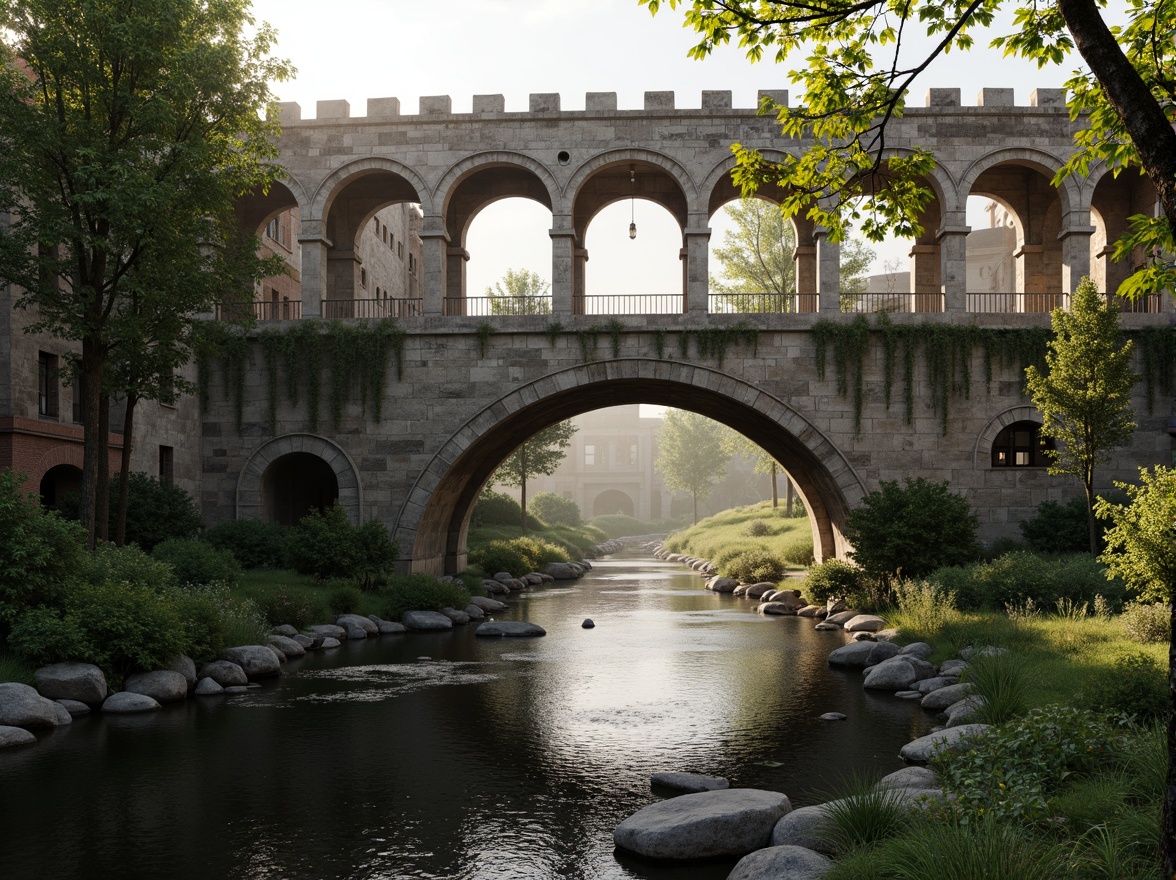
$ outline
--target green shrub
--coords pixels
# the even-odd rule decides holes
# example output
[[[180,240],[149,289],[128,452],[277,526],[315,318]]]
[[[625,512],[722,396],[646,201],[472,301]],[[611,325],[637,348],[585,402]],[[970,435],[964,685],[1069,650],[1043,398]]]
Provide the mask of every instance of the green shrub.
[[[526,572],[539,570],[549,563],[570,561],[567,552],[552,543],[533,537],[523,537],[512,540],[511,544],[519,550],[526,563]]]
[[[184,628],[174,606],[147,585],[110,582],[98,585],[81,585],[68,596],[63,610],[38,609],[18,617],[8,641],[13,652],[36,665],[71,660],[90,662],[102,668],[110,682],[116,685],[129,673],[161,668],[186,648]]]
[[[475,505],[471,514],[471,525],[476,527],[500,525],[509,526],[522,526],[522,509],[517,501],[505,494],[487,491],[482,493]],[[529,511],[527,517],[527,529],[542,530],[545,526]]]
[[[99,544],[82,569],[82,574],[86,581],[94,585],[106,583],[126,583],[149,586],[161,592],[177,583],[175,570],[165,562],[151,557],[136,545],[118,547],[112,544]]]
[[[551,492],[542,492],[535,495],[529,502],[529,511],[549,526],[559,524],[573,526],[579,526],[582,520],[581,512],[577,503],[572,499],[561,496]]]
[[[1171,609],[1166,603],[1129,603],[1124,609],[1122,616],[1123,625],[1129,637],[1136,641],[1143,643],[1166,642],[1171,640]]]
[[[532,570],[522,549],[512,541],[492,541],[472,549],[469,553],[469,562],[479,567],[491,576],[500,572],[506,572],[518,577]]]
[[[765,520],[756,519],[748,522],[744,528],[744,534],[750,537],[762,537],[772,533],[772,528]]]
[[[813,539],[810,531],[795,533],[784,543],[780,553],[785,561],[794,565],[807,567],[812,564],[814,553]]]
[[[288,539],[287,528],[277,523],[264,522],[260,520],[228,520],[208,529],[201,534],[201,538],[218,549],[230,551],[244,569],[271,568],[280,568],[284,566]]]
[[[740,554],[718,566],[721,575],[738,580],[743,583],[778,582],[783,578],[787,567],[783,559],[777,555],[761,548],[756,548]]]
[[[164,596],[181,622],[184,642],[183,652],[190,656],[198,666],[215,659],[221,649],[227,646],[228,627],[226,609],[231,606],[231,596],[224,585],[213,584],[169,589]]]
[[[38,497],[22,491],[23,476],[4,470],[0,475],[0,639],[19,615],[35,606],[57,602],[82,565],[84,558],[85,534],[79,526],[43,510]]]
[[[588,524],[600,529],[610,539],[636,535],[660,534],[672,531],[681,527],[683,521],[678,519],[647,521],[640,520],[624,514],[608,514],[594,517],[589,520]],[[669,552],[681,552],[676,549]]]
[[[359,610],[362,600],[362,592],[352,584],[341,584],[331,589],[327,599],[327,604],[333,620],[344,614],[353,614]]]
[[[34,668],[14,655],[6,653],[0,653],[0,682],[13,682],[35,686]]]
[[[965,672],[964,680],[971,682],[975,693],[983,698],[984,702],[978,713],[980,721],[990,724],[1001,724],[1022,715],[1028,707],[1029,669],[1023,658],[1007,651],[977,651],[973,655]]]
[[[1121,603],[1124,593],[1123,583],[1116,580],[1108,581],[1105,568],[1088,554],[1075,554],[1064,556],[1047,556],[1025,551],[1007,554],[987,563],[979,563],[961,568],[942,568],[931,573],[927,579],[956,593],[958,606],[967,610],[1004,608],[1008,606],[1022,607],[1030,598],[1038,609],[1054,607],[1063,599],[1071,603],[1093,605],[1096,596],[1102,595],[1105,602],[1113,607]]]
[[[242,569],[233,554],[226,550],[220,550],[199,539],[189,538],[171,538],[157,544],[151,553],[153,559],[170,565],[174,571],[176,580],[182,584],[207,584],[222,582],[230,585],[239,582]]]
[[[302,595],[296,591],[279,586],[262,588],[255,593],[253,600],[264,624],[263,630],[268,631],[271,627],[287,624],[301,630],[328,617],[329,610],[325,601],[317,606],[313,605]]]
[[[396,545],[392,542],[384,525],[377,520],[370,520],[357,527],[352,525],[343,509],[337,504],[321,512],[313,509],[290,531],[287,555],[296,572],[323,580],[345,578],[359,580],[366,589],[373,588],[381,576],[390,570],[398,555]]]
[[[1159,720],[1167,716],[1169,699],[1167,673],[1154,658],[1141,652],[1134,652],[1116,659],[1111,668],[1102,670],[1093,679],[1088,689],[1087,699],[1092,709],[1108,714],[1134,716],[1144,721]]]
[[[709,556],[709,561],[718,569],[722,571],[737,558],[747,553],[758,551],[762,549],[760,544],[753,542],[733,542],[724,544],[713,553],[707,554],[700,552],[687,555],[704,555]]]
[[[461,610],[469,604],[470,592],[460,584],[441,581],[430,575],[417,574],[413,575],[394,575],[379,594],[382,616],[391,620],[399,620],[404,612],[412,610],[439,610],[445,606]]]
[[[1051,501],[1042,502],[1038,507],[1036,515],[1020,524],[1022,535],[1031,550],[1041,553],[1089,553],[1090,547],[1086,503],[1084,498],[1077,497],[1064,504]]]
[[[940,567],[965,563],[978,559],[981,551],[976,535],[978,520],[965,499],[951,492],[948,483],[907,478],[903,487],[895,481],[881,481],[879,490],[868,493],[860,506],[849,513],[846,523],[846,536],[854,548],[853,559],[867,573],[884,581],[898,576],[923,577]]]
[[[136,544],[148,553],[159,543],[170,538],[194,538],[204,525],[193,498],[172,482],[155,478],[142,473],[131,473],[128,477],[128,498],[125,539],[128,544]],[[112,477],[109,486],[109,533],[112,539],[116,532],[118,485],[117,477]],[[79,499],[77,495],[67,495],[56,505],[63,515],[70,519],[79,520]]]
[[[812,566],[808,571],[802,587],[803,594],[813,604],[823,604],[830,598],[845,598],[861,589],[862,571],[856,565],[839,559],[832,559]]]
[[[225,599],[221,607],[221,614],[225,629],[224,638],[226,646],[252,645],[265,644],[272,626],[253,600],[241,598],[227,594],[226,590]]]

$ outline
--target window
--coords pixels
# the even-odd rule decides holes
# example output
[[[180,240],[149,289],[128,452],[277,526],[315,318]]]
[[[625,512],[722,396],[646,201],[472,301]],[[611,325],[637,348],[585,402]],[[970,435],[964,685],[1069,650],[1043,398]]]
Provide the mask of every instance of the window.
[[[596,452],[594,444],[585,444],[584,449],[584,465],[590,467],[595,465]]]
[[[1055,449],[1052,441],[1040,435],[1040,424],[1028,421],[1020,421],[1007,426],[997,435],[992,448],[992,467],[1045,467],[1050,463],[1045,451]]]
[[[378,218],[373,218],[375,233],[378,236],[380,232],[380,222]]]
[[[171,483],[174,475],[174,448],[170,446],[159,445],[159,478],[161,482]]]
[[[58,360],[57,356],[44,352],[39,352],[38,359],[38,415],[57,418],[58,412]]]
[[[361,285],[365,290],[367,287],[367,274],[365,268],[361,268],[360,273],[360,281]]]
[[[397,256],[403,261],[403,243],[398,241],[396,249],[397,251]]]
[[[394,233],[389,233],[388,244],[390,249],[394,250],[396,246],[396,242],[395,238]]]
[[[409,255],[409,270],[411,275],[416,275],[416,263],[415,256],[411,252]]]
[[[285,229],[282,224],[280,217],[275,217],[266,225],[265,232],[266,237],[284,246],[286,245]]]
[[[382,228],[381,233],[384,242],[387,243],[388,239],[388,231],[386,226]]]

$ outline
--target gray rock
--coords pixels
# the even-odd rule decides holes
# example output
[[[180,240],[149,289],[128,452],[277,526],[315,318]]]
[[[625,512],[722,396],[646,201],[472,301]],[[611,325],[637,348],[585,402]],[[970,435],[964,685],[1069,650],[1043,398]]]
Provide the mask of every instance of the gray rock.
[[[769,582],[761,582],[747,586],[746,593],[749,598],[760,598],[767,592],[776,590],[776,584]]]
[[[381,635],[394,634],[402,634],[407,632],[407,627],[403,624],[398,622],[382,621],[378,624],[378,628]]]
[[[876,632],[885,627],[885,620],[879,616],[866,614],[860,614],[843,623],[844,629],[848,632]]]
[[[294,638],[298,633],[297,629],[291,625],[287,624],[283,624],[272,628],[270,633],[277,635],[284,636],[288,638]]]
[[[124,691],[110,695],[102,704],[101,711],[107,714],[132,714],[156,711],[163,707],[156,700],[149,696]]]
[[[955,728],[979,720],[985,701],[981,695],[971,695],[947,707],[944,711],[946,718],[945,728]]]
[[[127,675],[123,687],[125,692],[147,696],[160,703],[179,701],[186,698],[188,690],[188,682],[181,673],[168,670]]]
[[[728,876],[727,880],[818,880],[830,871],[834,864],[829,858],[812,850],[798,846],[784,845],[770,847],[756,851],[742,858]]]
[[[770,846],[796,846],[833,855],[834,848],[829,836],[827,818],[824,805],[817,805],[794,809],[778,820],[772,830],[769,843]]]
[[[973,687],[969,682],[945,686],[931,691],[923,698],[921,704],[924,709],[935,711],[945,710],[950,706],[968,696],[972,693]]]
[[[536,624],[519,621],[485,621],[475,631],[475,635],[481,637],[495,637],[499,636],[512,637],[534,637],[546,635],[546,630]]]
[[[900,653],[898,646],[890,642],[877,642],[868,655],[866,661],[867,667],[876,665],[897,655]]]
[[[739,583],[736,579],[726,577],[717,576],[708,580],[706,584],[706,589],[713,592],[720,593],[732,593]]]
[[[874,786],[878,789],[889,790],[921,790],[939,787],[939,782],[937,774],[929,768],[920,766],[909,766],[893,772],[885,776]]]
[[[899,638],[901,634],[900,630],[892,627],[880,630],[873,634],[877,641],[882,641],[891,642]]]
[[[0,725],[0,749],[36,743],[36,738],[32,733],[20,727],[4,725]]]
[[[825,618],[825,622],[842,626],[847,622],[855,617],[859,616],[859,612],[852,610],[843,610],[835,613],[831,613]]]
[[[935,669],[934,665],[922,660],[915,656],[911,655],[902,655],[900,654],[881,662],[874,668],[878,668],[892,664],[902,664],[909,665],[915,672],[915,682],[934,677]]]
[[[823,618],[825,615],[825,610],[822,606],[812,605],[811,604],[803,607],[797,613],[798,616],[810,618]]]
[[[345,614],[338,617],[336,621],[336,625],[347,628],[348,624],[352,624],[362,629],[366,635],[377,635],[379,631],[377,623],[365,616],[354,614]]]
[[[905,690],[901,691],[896,691],[894,694],[897,698],[909,700],[921,700],[923,695],[918,690]]]
[[[818,720],[827,721],[842,721],[847,719],[847,717],[844,713],[836,712],[829,712],[821,715]]]
[[[590,629],[595,628],[595,624],[593,620],[587,617],[581,624],[582,628],[586,629]]]
[[[852,639],[856,642],[867,641],[872,643],[876,641],[876,636],[872,633],[864,631],[860,631],[852,634]]]
[[[911,763],[926,764],[936,750],[958,748],[969,739],[990,728],[988,724],[967,724],[933,732],[917,739],[902,747],[899,754],[902,759]]]
[[[543,584],[544,582],[542,575],[536,572],[532,572],[525,575],[523,579],[526,580],[529,585],[536,586]]]
[[[307,650],[295,639],[279,635],[270,635],[267,640],[269,645],[278,649],[287,657],[296,657],[303,656]]]
[[[476,605],[471,604],[466,606],[464,612],[469,620],[481,620],[485,618],[485,611]]]
[[[890,661],[875,666],[867,672],[863,687],[868,689],[898,691],[908,690],[916,679],[917,673],[913,666],[899,658],[899,662]]]
[[[950,672],[955,672],[957,676],[960,671],[967,668],[967,662],[960,659],[950,659],[942,663],[939,670],[941,675],[945,676]]]
[[[345,629],[335,624],[320,624],[308,627],[307,632],[313,633],[325,637],[329,637],[344,640],[348,637]]]
[[[621,822],[613,831],[614,844],[622,849],[647,858],[680,860],[730,856],[742,856],[765,846],[776,822],[792,808],[788,798],[781,793],[750,789],[729,789],[684,795],[646,806]]]
[[[224,693],[247,693],[251,689],[247,686],[231,686],[224,689]]]
[[[57,726],[64,726],[72,723],[73,719],[72,713],[63,705],[58,701],[52,701],[57,722]]]
[[[288,659],[284,652],[283,652],[276,646],[272,644],[267,644],[261,647],[263,647],[270,651],[275,657],[279,663],[279,664],[286,663]]]
[[[817,631],[843,631],[841,626],[837,624],[825,622],[817,623],[814,629]]]
[[[322,649],[332,649],[341,647],[341,640],[331,637],[327,637],[323,639],[321,646]]]
[[[875,645],[867,642],[857,642],[842,646],[829,654],[828,661],[829,666],[839,666],[855,668],[863,668]],[[817,624],[818,629],[829,624]]]
[[[443,607],[439,612],[447,617],[452,621],[454,625],[465,625],[469,623],[470,619],[469,615],[464,612],[448,607]]]
[[[741,584],[732,591],[732,595],[738,597],[746,597],[749,589],[752,585]]]
[[[913,655],[918,657],[923,660],[929,660],[933,652],[933,647],[924,642],[915,642],[901,648],[899,653],[903,655]]]
[[[248,678],[266,677],[280,674],[280,662],[273,650],[269,646],[249,645],[229,647],[221,651],[219,658],[233,662],[242,668]]]
[[[653,773],[651,777],[651,785],[667,788],[682,792],[693,793],[707,791],[721,790],[729,788],[729,782],[726,778],[686,772],[676,772],[670,771]]]
[[[959,651],[959,657],[965,661],[970,661],[975,658],[989,656],[998,656],[1008,652],[1005,648],[989,645],[976,648],[970,646],[964,648]]]
[[[939,676],[922,680],[916,683],[915,687],[921,693],[925,695],[937,690],[951,685],[956,683],[956,679]]]
[[[493,575],[493,579],[501,583],[508,584],[515,579],[513,574],[503,571],[504,572],[499,572]]]
[[[492,595],[506,595],[510,593],[510,589],[499,582],[487,579],[482,582],[483,589],[488,593]]]
[[[245,686],[248,682],[248,678],[241,666],[235,663],[224,660],[218,660],[205,665],[199,672],[199,679],[208,678],[223,687],[238,686]]]
[[[493,613],[506,610],[508,606],[502,602],[491,598],[474,596],[470,599],[470,603],[480,608],[484,611]]]
[[[90,714],[92,710],[90,706],[85,703],[79,701],[66,699],[58,699],[57,702],[74,718]]]
[[[13,682],[0,683],[0,726],[20,727],[31,730],[57,727],[62,724],[61,711],[69,718],[69,714],[54,700],[41,696],[35,688],[24,684]]]
[[[199,696],[214,695],[224,694],[225,688],[210,677],[200,678],[197,684],[194,693]]]
[[[786,602],[770,601],[759,604],[756,609],[757,613],[773,616],[795,616],[797,611],[796,607]]]
[[[556,580],[572,580],[580,578],[583,573],[582,569],[572,563],[568,563],[553,562],[547,564],[541,573],[551,576]]]
[[[66,662],[49,665],[35,670],[34,677],[37,692],[49,699],[69,699],[93,705],[99,705],[108,696],[108,686],[103,672],[95,665],[87,663]]]
[[[177,672],[184,676],[186,682],[189,690],[195,685],[197,680],[196,669],[194,662],[188,655],[180,654],[165,667],[166,670]]]
[[[291,637],[293,641],[302,646],[306,650],[313,650],[321,647],[323,638],[322,636],[311,637],[301,633],[298,633]]]
[[[407,611],[402,616],[402,622],[407,629],[418,631],[435,631],[452,629],[454,623],[450,618],[437,612],[429,611]]]
[[[351,620],[345,620],[341,617],[338,624],[344,631],[348,640],[362,640],[367,638],[370,634],[367,628]],[[363,617],[363,619],[378,633],[378,629]]]

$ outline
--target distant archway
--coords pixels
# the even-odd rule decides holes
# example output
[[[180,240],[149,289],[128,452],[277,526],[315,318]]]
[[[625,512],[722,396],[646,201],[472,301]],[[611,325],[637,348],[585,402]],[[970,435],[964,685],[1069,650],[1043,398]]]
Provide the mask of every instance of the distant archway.
[[[595,496],[592,507],[592,516],[615,515],[634,516],[635,507],[632,498],[625,492],[614,489],[608,489]]]

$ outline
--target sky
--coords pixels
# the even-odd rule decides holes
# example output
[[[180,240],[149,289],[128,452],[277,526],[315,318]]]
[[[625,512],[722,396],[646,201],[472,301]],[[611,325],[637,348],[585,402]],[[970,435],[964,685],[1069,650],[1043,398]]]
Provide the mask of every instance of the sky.
[[[759,89],[789,89],[788,64],[750,63],[737,48],[724,47],[702,62],[685,57],[695,35],[682,27],[683,13],[665,8],[654,18],[634,0],[432,0],[253,0],[253,16],[278,30],[277,56],[289,59],[298,70],[295,80],[273,85],[279,100],[300,103],[304,119],[314,117],[317,100],[348,99],[353,117],[365,115],[367,98],[399,97],[403,114],[416,113],[421,96],[450,95],[455,112],[470,112],[473,94],[504,94],[507,112],[526,111],[529,93],[560,93],[562,110],[583,109],[586,91],[616,92],[620,109],[641,109],[644,91],[675,91],[677,108],[699,108],[702,90],[731,90],[734,107],[754,107]],[[616,203],[600,213],[587,232],[587,287],[589,293],[673,293],[681,291],[680,230],[667,213],[650,202]],[[520,199],[497,202],[476,218],[469,233],[468,293],[477,296],[510,269],[530,269],[550,280],[550,213],[535,203]],[[963,104],[972,104],[980,88],[1013,88],[1017,104],[1026,104],[1033,88],[1059,88],[1076,64],[1038,70],[1036,65],[1002,57],[996,50],[979,49],[940,58],[916,82],[911,103],[918,107],[927,88],[961,88]],[[909,242],[889,242],[875,246],[874,273],[898,264],[905,271]],[[721,243],[726,226],[718,214],[712,221],[712,247]],[[627,238],[631,211],[639,228],[636,240]],[[969,221],[979,226],[979,204]],[[992,34],[1009,31],[1007,23]]]

